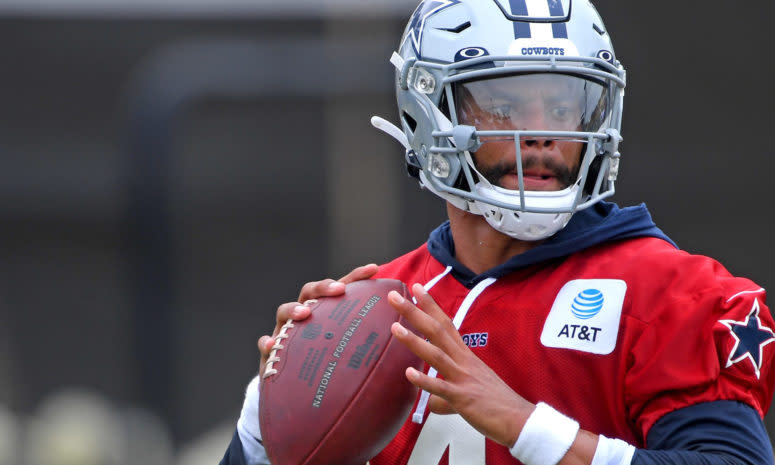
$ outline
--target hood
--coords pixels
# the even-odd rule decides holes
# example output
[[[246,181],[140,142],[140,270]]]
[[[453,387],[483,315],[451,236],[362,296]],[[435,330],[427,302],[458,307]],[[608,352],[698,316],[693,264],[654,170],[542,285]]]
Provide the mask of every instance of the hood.
[[[452,266],[452,273],[455,278],[467,287],[471,288],[485,278],[497,278],[516,270],[548,260],[564,257],[602,243],[618,240],[643,237],[655,237],[666,241],[677,247],[675,243],[656,226],[644,204],[622,208],[613,203],[599,202],[591,207],[575,213],[566,227],[538,246],[512,258],[508,262],[477,275],[464,266],[454,258],[455,250],[448,220],[431,233],[427,243],[428,249],[432,256],[447,266]]]

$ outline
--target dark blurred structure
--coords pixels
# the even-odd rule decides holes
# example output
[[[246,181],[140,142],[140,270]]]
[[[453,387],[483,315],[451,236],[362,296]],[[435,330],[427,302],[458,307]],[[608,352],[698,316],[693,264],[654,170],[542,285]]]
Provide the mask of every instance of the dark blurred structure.
[[[403,173],[401,147],[369,126],[372,113],[394,118],[391,68],[387,60],[416,1],[385,0],[372,7],[342,0],[333,7],[254,6],[211,12],[212,8],[113,10],[0,7],[0,248],[0,400],[19,412],[31,412],[45,397],[63,386],[87,386],[120,403],[146,405],[165,418],[177,442],[188,442],[217,424],[236,420],[245,384],[257,368],[256,337],[271,330],[276,305],[295,298],[301,282],[341,274],[358,264],[384,260],[419,245],[444,215],[441,200],[421,191]],[[685,250],[715,256],[734,273],[748,276],[766,288],[774,282],[769,183],[775,164],[768,134],[775,97],[769,81],[775,66],[760,53],[771,43],[765,21],[775,13],[775,4],[764,2],[756,15],[728,16],[721,2],[620,2],[596,1],[628,71],[622,168],[616,201],[623,205],[646,201],[659,225]]]

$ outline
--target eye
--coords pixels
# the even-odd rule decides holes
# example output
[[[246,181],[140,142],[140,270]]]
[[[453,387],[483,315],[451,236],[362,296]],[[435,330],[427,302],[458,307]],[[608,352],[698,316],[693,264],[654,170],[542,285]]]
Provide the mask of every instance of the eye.
[[[566,121],[572,116],[571,111],[569,107],[559,105],[554,107],[550,111],[551,115],[554,120],[561,121]]]
[[[507,104],[499,104],[501,105],[496,105],[486,108],[487,113],[491,114],[494,118],[501,120],[511,120],[512,109],[511,105]]]

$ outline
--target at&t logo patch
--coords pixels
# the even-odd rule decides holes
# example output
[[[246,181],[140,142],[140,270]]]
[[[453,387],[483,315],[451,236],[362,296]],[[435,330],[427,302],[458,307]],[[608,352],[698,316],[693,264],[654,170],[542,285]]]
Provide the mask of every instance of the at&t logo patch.
[[[588,289],[580,292],[571,305],[571,311],[577,318],[585,320],[593,317],[599,313],[602,308],[604,301],[603,293],[596,289]]]
[[[626,283],[620,280],[604,279],[590,279],[586,280],[574,280],[567,283],[560,290],[546,319],[541,337],[541,343],[546,347],[571,349],[603,355],[611,353],[615,348],[618,335],[619,324],[626,290]]]

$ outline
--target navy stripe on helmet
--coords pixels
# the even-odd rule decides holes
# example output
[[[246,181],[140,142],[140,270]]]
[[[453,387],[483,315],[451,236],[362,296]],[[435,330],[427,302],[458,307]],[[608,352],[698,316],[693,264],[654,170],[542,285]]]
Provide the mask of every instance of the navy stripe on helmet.
[[[530,23],[521,21],[513,21],[513,25],[515,34],[515,39],[524,38],[530,38],[531,36]],[[509,0],[511,9],[511,14],[515,16],[528,16],[526,0]]]
[[[549,8],[550,14],[553,17],[563,17],[565,16],[562,4],[562,2],[558,0],[547,0]],[[563,38],[567,39],[568,35],[566,25],[563,21],[560,23],[552,23],[553,37],[556,38]]]

